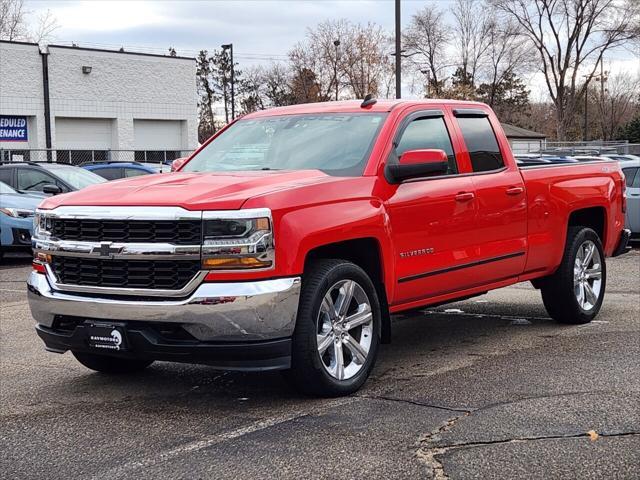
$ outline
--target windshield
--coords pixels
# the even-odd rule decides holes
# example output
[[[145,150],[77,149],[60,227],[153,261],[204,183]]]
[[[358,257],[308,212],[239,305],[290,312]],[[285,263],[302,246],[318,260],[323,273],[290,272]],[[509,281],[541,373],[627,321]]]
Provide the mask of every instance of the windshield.
[[[357,113],[347,114],[314,114],[279,116],[254,119],[241,120],[231,126],[189,161],[181,171],[188,172],[204,172],[263,170],[297,170],[318,169],[330,174],[344,176],[357,176],[362,174],[367,157],[377,133],[385,118],[385,114]]]
[[[8,185],[2,182],[0,182],[0,194],[13,194],[17,193],[15,190]]]
[[[84,169],[83,168],[66,166],[47,166],[46,168],[65,182],[73,187],[73,188],[78,190],[94,184],[106,182],[106,179]]]

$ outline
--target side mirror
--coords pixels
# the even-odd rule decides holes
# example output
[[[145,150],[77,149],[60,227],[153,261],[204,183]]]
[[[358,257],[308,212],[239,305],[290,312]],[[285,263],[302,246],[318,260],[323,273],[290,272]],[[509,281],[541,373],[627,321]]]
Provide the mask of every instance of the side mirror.
[[[444,174],[448,171],[448,159],[447,155],[443,150],[433,149],[424,149],[420,150],[413,150],[407,151],[400,156],[398,164],[389,164],[385,167],[388,180],[392,183],[400,183],[406,180],[414,178],[420,178]]]
[[[177,171],[184,165],[188,158],[184,157],[182,158],[178,158],[174,160],[171,164],[171,172],[173,172]]]
[[[62,189],[57,185],[53,184],[46,184],[42,186],[42,192],[46,194],[52,195],[56,195],[62,193]]]

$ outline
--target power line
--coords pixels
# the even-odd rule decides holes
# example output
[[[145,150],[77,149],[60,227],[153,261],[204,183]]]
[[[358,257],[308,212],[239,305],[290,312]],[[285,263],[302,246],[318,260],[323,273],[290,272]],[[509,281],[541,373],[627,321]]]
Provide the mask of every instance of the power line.
[[[143,45],[131,45],[113,44],[85,41],[84,42],[64,40],[55,43],[65,45],[91,48],[112,49],[117,52],[120,48],[124,48],[128,52],[149,53],[162,54],[169,56],[169,47],[163,48],[155,46]],[[236,58],[248,60],[262,60],[283,61],[289,59],[287,54],[246,52],[234,54]],[[215,48],[211,49],[205,48],[198,50],[188,49],[184,49],[173,47],[180,56],[197,56],[202,50],[211,51],[218,50]]]

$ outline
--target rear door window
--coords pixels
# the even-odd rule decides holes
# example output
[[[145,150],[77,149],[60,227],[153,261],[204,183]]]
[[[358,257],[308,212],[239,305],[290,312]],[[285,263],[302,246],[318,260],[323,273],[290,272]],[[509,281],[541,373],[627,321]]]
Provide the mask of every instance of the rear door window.
[[[495,134],[487,117],[485,116],[476,116],[472,117],[458,117],[457,120],[470,156],[473,172],[483,172],[501,169],[504,165],[504,163]]]
[[[638,176],[637,174],[638,168],[627,168],[622,170],[625,176],[626,180],[626,186],[631,188],[634,184],[634,178]]]
[[[454,174],[458,172],[453,148],[449,134],[443,117],[421,117],[411,121],[403,131],[395,149],[398,158],[404,153],[411,150],[432,149],[442,150],[447,154],[449,167],[447,174]]]

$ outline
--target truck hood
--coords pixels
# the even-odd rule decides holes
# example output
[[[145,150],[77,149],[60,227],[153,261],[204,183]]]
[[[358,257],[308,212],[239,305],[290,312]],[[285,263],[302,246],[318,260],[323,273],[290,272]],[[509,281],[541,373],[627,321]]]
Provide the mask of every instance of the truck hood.
[[[47,198],[40,207],[46,209],[53,209],[59,206],[176,206],[191,210],[229,210],[241,208],[244,202],[252,197],[299,186],[332,181],[331,177],[317,170],[303,171],[265,171],[209,173],[180,173],[149,175],[114,181],[90,186],[78,191]]]

